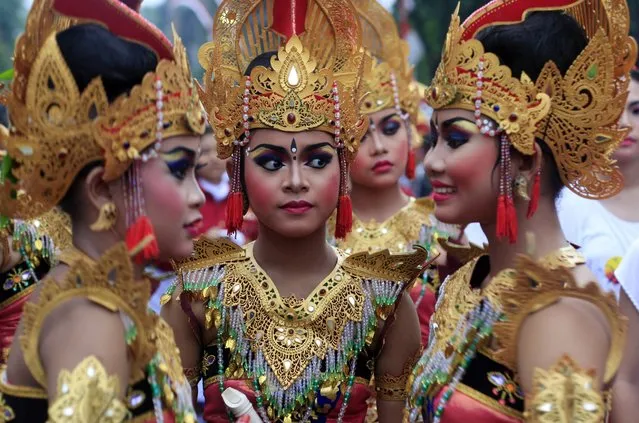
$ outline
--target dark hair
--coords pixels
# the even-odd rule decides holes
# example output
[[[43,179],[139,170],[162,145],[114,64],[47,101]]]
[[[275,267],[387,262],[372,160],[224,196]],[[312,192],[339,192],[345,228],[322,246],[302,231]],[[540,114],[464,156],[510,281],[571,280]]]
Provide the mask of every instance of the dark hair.
[[[507,66],[511,69],[513,76],[519,78],[524,71],[534,82],[538,77],[547,61],[553,61],[564,76],[578,55],[584,50],[588,42],[586,34],[578,22],[566,13],[557,11],[548,12],[536,12],[529,14],[523,22],[515,25],[504,25],[491,27],[481,31],[476,37],[483,45],[486,52],[495,53],[499,58],[501,63]],[[555,160],[550,149],[543,139],[536,138],[544,155],[547,170],[550,174],[553,197],[556,198],[564,185],[560,177]]]
[[[2,104],[0,104],[0,125],[2,125],[6,127],[10,127],[9,126],[8,112],[6,106]]]
[[[77,25],[56,35],[56,39],[63,57],[80,91],[84,90],[94,78],[100,77],[110,103],[121,95],[129,92],[134,86],[139,84],[147,73],[154,71],[157,65],[157,59],[154,53],[143,45],[120,38],[101,26],[94,24]],[[77,205],[74,200],[77,189],[76,183],[83,180],[98,163],[93,163],[88,165],[79,172],[73,184],[60,203],[62,209],[73,216],[73,212]]]
[[[639,82],[639,68],[634,68],[636,69],[631,70],[630,74],[633,81]]]

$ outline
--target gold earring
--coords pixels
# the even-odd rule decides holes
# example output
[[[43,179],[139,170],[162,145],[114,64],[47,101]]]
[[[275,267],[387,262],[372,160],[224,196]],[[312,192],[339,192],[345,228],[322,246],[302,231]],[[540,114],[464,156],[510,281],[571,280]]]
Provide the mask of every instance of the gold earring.
[[[117,210],[115,204],[112,202],[107,202],[101,207],[98,219],[90,226],[91,230],[96,231],[105,231],[111,229],[115,224],[117,216]]]
[[[515,187],[515,193],[522,199],[528,201],[530,200],[530,197],[528,193],[528,180],[522,175],[518,175],[515,179],[514,183]]]

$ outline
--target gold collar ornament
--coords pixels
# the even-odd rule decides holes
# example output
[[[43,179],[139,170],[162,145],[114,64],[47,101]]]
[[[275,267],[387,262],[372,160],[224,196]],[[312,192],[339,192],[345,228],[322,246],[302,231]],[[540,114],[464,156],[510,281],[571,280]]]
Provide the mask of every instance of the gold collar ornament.
[[[426,91],[426,101],[435,109],[459,108],[474,112],[477,124],[482,134],[501,137],[500,186],[497,219],[497,235],[516,242],[517,226],[513,202],[510,145],[525,156],[534,154],[535,138],[542,139],[551,149],[563,182],[572,191],[587,198],[606,198],[616,194],[622,187],[621,175],[610,156],[627,132],[617,124],[627,97],[628,73],[636,58],[636,43],[628,36],[629,24],[628,8],[625,0],[494,0],[474,13],[461,25],[456,8],[447,36],[441,61],[431,85]],[[583,27],[588,38],[588,44],[563,77],[553,62],[548,62],[534,83],[524,72],[519,79],[513,78],[509,68],[500,64],[497,56],[485,52],[481,43],[473,38],[481,30],[491,26],[521,24],[528,13],[540,10],[566,11]],[[541,169],[537,169],[527,216],[533,216],[537,206]]]
[[[205,69],[204,87],[199,91],[215,133],[220,158],[233,158],[234,170],[231,179],[231,192],[228,203],[226,226],[231,233],[239,229],[246,211],[242,193],[240,166],[242,149],[249,143],[251,130],[265,128],[288,132],[321,130],[334,136],[340,159],[341,176],[339,209],[344,216],[351,211],[346,182],[348,162],[353,158],[369,123],[359,111],[361,73],[368,61],[361,49],[361,33],[355,12],[350,2],[334,0],[226,0],[218,7],[213,30],[213,42],[203,45],[199,52],[200,63]],[[271,54],[269,66],[257,66],[247,72],[249,66],[258,56]],[[342,220],[339,225],[344,236],[352,222]]]

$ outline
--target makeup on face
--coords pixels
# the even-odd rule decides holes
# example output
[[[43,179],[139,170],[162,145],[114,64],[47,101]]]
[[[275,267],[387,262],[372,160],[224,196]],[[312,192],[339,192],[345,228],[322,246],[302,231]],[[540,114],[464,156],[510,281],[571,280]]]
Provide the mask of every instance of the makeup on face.
[[[167,165],[170,171],[177,179],[182,180],[186,177],[187,172],[191,169],[195,169],[196,158],[198,155],[194,150],[184,147],[177,147],[167,152],[160,151],[159,156]]]
[[[369,128],[367,135],[369,135],[373,132],[378,130],[384,135],[390,137],[395,135],[400,129],[403,122],[402,118],[400,117],[398,113],[394,112],[386,116],[385,116],[376,123],[371,117],[370,121]]]
[[[304,164],[315,169],[321,169],[331,162],[335,155],[335,148],[328,143],[321,143],[308,145],[300,153],[295,140],[293,138],[288,152],[284,147],[267,144],[261,144],[249,150],[248,157],[258,165],[266,170],[271,172],[279,170],[287,164],[297,160],[298,156]]]

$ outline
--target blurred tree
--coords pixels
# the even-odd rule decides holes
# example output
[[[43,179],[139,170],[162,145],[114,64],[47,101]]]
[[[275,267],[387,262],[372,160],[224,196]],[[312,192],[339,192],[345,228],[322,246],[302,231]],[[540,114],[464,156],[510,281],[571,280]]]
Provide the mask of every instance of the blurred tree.
[[[456,1],[442,0],[413,0],[414,7],[409,16],[411,26],[418,34],[424,43],[425,49],[423,58],[416,66],[416,76],[419,81],[429,82],[441,58],[441,50],[450,20],[450,16],[456,5]],[[632,26],[631,32],[639,41],[639,0],[627,0],[630,8],[630,14]],[[462,0],[460,14],[462,21],[472,12],[488,2],[487,0]]]
[[[20,33],[24,30],[24,23],[26,16],[26,12],[23,0],[2,0],[0,3],[0,72],[11,67],[15,40]]]

